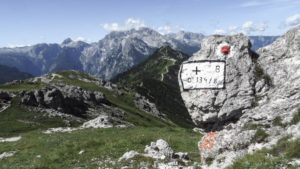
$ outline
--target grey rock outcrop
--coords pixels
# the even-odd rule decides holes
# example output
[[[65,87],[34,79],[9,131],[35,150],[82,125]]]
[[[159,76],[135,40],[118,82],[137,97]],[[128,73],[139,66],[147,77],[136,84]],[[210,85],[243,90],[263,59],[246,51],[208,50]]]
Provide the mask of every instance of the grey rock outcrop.
[[[252,63],[251,71],[254,67],[253,73],[248,73],[248,77],[253,77],[255,83],[251,83],[251,95],[253,104],[242,111],[239,117],[234,123],[222,124],[222,129],[205,134],[199,143],[200,154],[205,162],[208,158],[213,159],[210,165],[202,164],[201,168],[226,168],[231,165],[233,161],[247,154],[263,148],[270,148],[276,144],[278,140],[284,137],[289,136],[293,138],[300,138],[299,123],[295,124],[291,123],[292,119],[299,110],[300,106],[300,54],[300,26],[287,32],[286,34],[279,38],[272,44],[258,50],[258,56]],[[226,85],[225,90],[230,90],[238,94],[231,97],[238,102],[242,103],[246,100],[237,93],[244,87],[237,84],[237,88],[228,88],[231,81],[226,80]],[[244,48],[239,48],[238,52],[241,56],[246,53]],[[199,98],[195,102],[200,103],[208,97],[205,95],[206,98]],[[189,95],[184,95],[188,101],[195,100],[195,98],[188,98]],[[247,83],[247,78],[240,81],[240,84]],[[240,58],[235,62],[241,62],[241,66],[244,59]],[[239,79],[242,69],[234,69],[241,71],[237,76]],[[226,70],[233,68],[228,66]],[[203,117],[201,113],[198,118]],[[212,92],[216,91],[207,91],[207,93]],[[202,93],[199,89],[197,92]]]
[[[167,142],[164,140],[160,139],[155,142],[151,142],[151,144],[149,146],[147,145],[144,151],[146,155],[153,158],[160,159],[171,158],[174,152]]]
[[[131,159],[138,155],[139,155],[139,153],[133,150],[130,151],[125,153],[124,153],[122,157],[120,157],[118,161],[127,160]]]
[[[258,106],[252,111],[263,119],[273,119],[277,116],[279,116],[286,122],[290,120],[293,113],[297,111],[298,108],[300,108],[300,69],[300,26],[289,31],[283,36],[279,38],[272,44],[266,47],[262,48],[258,50],[259,57],[258,62],[260,66],[265,73],[269,75],[269,80],[272,84],[273,87],[268,90],[259,93],[259,99]]]
[[[22,92],[20,93],[21,99],[21,103],[28,106],[47,108],[50,108],[64,113],[82,117],[86,115],[89,108],[95,106],[103,104],[106,105],[110,105],[110,102],[104,97],[103,93],[94,91],[94,92],[83,90],[82,88],[68,85],[55,85],[44,88],[33,91]]]
[[[208,127],[211,123],[212,125],[232,120],[238,119],[245,111],[253,106],[255,99],[255,85],[256,81],[255,74],[255,54],[250,50],[251,46],[249,39],[240,33],[239,35],[229,36],[209,36],[202,41],[202,49],[191,57],[188,61],[209,60],[226,60],[225,84],[225,88],[218,90],[211,90],[207,89],[197,90],[183,90],[181,82],[179,82],[181,91],[181,95],[188,110],[195,124],[204,127]],[[230,47],[231,53],[225,58],[219,54],[219,46],[226,42]]]
[[[195,167],[189,164],[191,163],[188,153],[182,152],[174,152],[174,151],[166,141],[162,139],[158,139],[157,141],[153,142],[150,143],[150,145],[146,145],[144,151],[144,153],[139,153],[135,151],[132,150],[128,152],[124,153],[124,155],[123,156],[119,158],[119,162],[122,161],[126,161],[131,160],[135,157],[138,156],[142,156],[146,157],[151,158],[156,161],[152,164],[149,165],[153,167],[161,169],[194,169]],[[131,166],[127,166],[127,167],[132,168]],[[140,165],[142,166],[142,162]]]
[[[165,115],[163,113],[159,112],[155,104],[149,101],[148,99],[141,95],[137,93],[135,95],[134,103],[136,107],[140,110],[151,113],[153,115],[159,117],[164,117]]]
[[[4,91],[0,91],[0,112],[2,112],[8,108],[10,107],[11,103],[12,95],[9,93]]]

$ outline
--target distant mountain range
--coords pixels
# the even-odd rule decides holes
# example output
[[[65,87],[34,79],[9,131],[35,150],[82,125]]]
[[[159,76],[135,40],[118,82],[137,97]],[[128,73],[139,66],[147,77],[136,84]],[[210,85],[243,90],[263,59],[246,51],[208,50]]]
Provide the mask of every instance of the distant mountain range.
[[[23,80],[25,79],[30,78],[33,76],[27,73],[21,72],[18,69],[2,65],[0,65],[0,84],[8,82],[15,80]]]
[[[258,49],[266,46],[274,42],[279,36],[250,36],[249,38],[251,42],[252,46],[252,49],[256,51]]]
[[[14,48],[0,48],[0,65],[4,65],[17,68],[21,71],[37,76],[47,73],[64,70],[75,70],[82,71],[103,79],[110,79],[147,59],[155,50],[163,46],[169,46],[174,49],[190,55],[199,50],[201,41],[204,37],[204,35],[199,33],[194,33],[181,31],[181,32],[163,35],[149,28],[141,28],[137,30],[135,29],[125,31],[111,32],[98,42],[94,43],[88,43],[80,41],[74,41],[69,38],[65,40],[60,44],[47,44],[43,43],[30,46]],[[274,41],[275,37],[250,37],[253,44],[253,50],[264,46]]]

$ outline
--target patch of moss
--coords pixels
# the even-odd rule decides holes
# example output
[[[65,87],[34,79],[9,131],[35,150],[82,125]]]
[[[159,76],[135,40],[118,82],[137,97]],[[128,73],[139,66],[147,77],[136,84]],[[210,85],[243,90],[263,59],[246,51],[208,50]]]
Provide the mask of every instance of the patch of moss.
[[[251,122],[247,122],[249,123],[244,124],[243,129],[246,130],[255,130],[261,127],[265,127],[261,124],[253,123]]]
[[[287,125],[283,123],[282,122],[282,118],[280,116],[276,116],[278,117],[275,117],[272,123],[275,127],[276,126],[285,127]]]
[[[281,139],[277,142],[277,145],[270,150],[269,153],[275,156],[278,156],[283,154],[287,159],[300,158],[300,140],[298,139],[294,140],[290,140],[289,141],[290,137],[285,137]]]
[[[298,110],[294,115],[291,121],[291,124],[296,124],[300,122],[300,107]]]
[[[207,158],[205,161],[209,167],[211,165],[214,159],[215,158]]]
[[[272,86],[273,86],[272,78],[267,74],[266,74],[262,68],[259,64],[256,64],[255,69],[255,76],[257,79],[258,80],[264,79],[267,85]]]
[[[227,169],[282,169],[282,165],[286,165],[286,161],[284,159],[280,158],[275,158],[267,157],[266,154],[259,152],[249,155],[247,155],[244,157],[235,161],[232,166],[231,166]]]
[[[263,149],[256,152],[252,154],[249,154],[235,161],[232,166],[229,167],[229,169],[280,169],[283,168],[294,169],[298,168],[295,166],[291,166],[288,162],[295,158],[300,158],[300,139],[294,140],[288,140],[291,138],[288,136],[284,137],[277,142],[277,144],[270,149]]]
[[[258,128],[256,131],[256,132],[253,138],[252,137],[252,142],[258,142],[259,143],[265,141],[265,139],[270,135],[266,133],[265,130],[261,129],[263,128]]]

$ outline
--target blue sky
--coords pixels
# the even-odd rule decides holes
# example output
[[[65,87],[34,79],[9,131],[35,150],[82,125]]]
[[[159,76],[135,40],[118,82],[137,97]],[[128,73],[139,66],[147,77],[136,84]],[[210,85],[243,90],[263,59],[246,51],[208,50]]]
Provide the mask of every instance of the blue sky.
[[[53,43],[59,43],[68,37],[79,40],[84,40],[90,42],[97,41],[113,30],[123,30],[145,26],[150,27],[162,33],[176,32],[182,30],[203,33],[207,35],[215,33],[226,34],[233,34],[238,32],[242,32],[249,35],[279,35],[291,28],[300,24],[300,0],[203,0],[99,0],[0,0],[0,46],[17,46],[28,45],[42,42]]]

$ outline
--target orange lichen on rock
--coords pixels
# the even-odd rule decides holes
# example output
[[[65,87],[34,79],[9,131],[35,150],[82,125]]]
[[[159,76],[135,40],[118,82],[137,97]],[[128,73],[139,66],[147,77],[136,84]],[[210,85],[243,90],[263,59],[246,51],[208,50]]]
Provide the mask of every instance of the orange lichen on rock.
[[[204,163],[202,164],[206,164],[206,160],[205,160],[206,158],[204,154],[206,153],[204,152],[210,152],[213,148],[214,147],[216,142],[217,132],[210,132],[208,133],[204,136],[203,137],[201,141],[200,141],[198,146],[200,151],[201,161]]]
[[[199,146],[199,150],[201,151],[206,150],[211,150],[215,144],[216,138],[217,133],[215,132],[210,132],[204,136]]]

